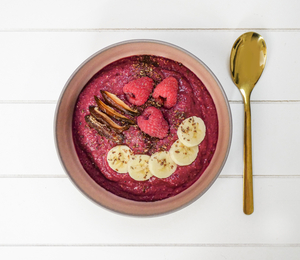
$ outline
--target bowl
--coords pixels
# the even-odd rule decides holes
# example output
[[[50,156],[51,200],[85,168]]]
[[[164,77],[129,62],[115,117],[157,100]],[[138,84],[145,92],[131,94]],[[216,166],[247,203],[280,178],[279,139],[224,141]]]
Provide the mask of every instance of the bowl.
[[[107,209],[123,214],[135,216],[155,216],[172,212],[188,205],[200,197],[208,190],[218,177],[225,163],[230,149],[232,130],[232,123],[230,107],[224,91],[221,85],[215,76],[207,66],[199,59],[187,51],[177,46],[164,42],[152,40],[132,40],[115,44],[101,50],[90,57],[80,65],[70,77],[62,91],[57,105],[54,124],[55,138],[55,142],[58,154],[63,167],[70,178],[73,182],[88,198]],[[209,165],[198,180],[191,186],[177,195],[166,199],[152,202],[142,202],[126,199],[109,192],[96,183],[86,172],[83,168],[76,153],[72,135],[72,118],[75,104],[79,94],[88,81],[101,69],[107,65],[119,59],[134,55],[150,55],[161,56],[181,63],[193,72],[205,85],[213,99],[217,110],[219,127],[218,141],[215,153]]]

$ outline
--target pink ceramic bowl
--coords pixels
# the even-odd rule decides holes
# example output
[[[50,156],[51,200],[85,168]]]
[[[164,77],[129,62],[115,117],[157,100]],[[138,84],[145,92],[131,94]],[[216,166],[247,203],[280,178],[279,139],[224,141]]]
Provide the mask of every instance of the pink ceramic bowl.
[[[231,141],[232,127],[232,122],[229,104],[223,89],[218,80],[204,63],[192,54],[176,46],[164,42],[149,40],[134,40],[115,44],[99,51],[82,63],[69,79],[65,86],[59,99],[56,111],[55,126],[55,141],[59,157],[64,168],[75,185],[86,195],[95,202],[100,205],[115,212],[131,215],[140,216],[153,216],[171,212],[179,209],[189,204],[197,199],[206,192],[218,177],[224,165],[228,155]],[[180,62],[196,74],[206,87],[210,93],[214,101],[217,110],[219,126],[219,130],[218,141],[215,153],[209,166],[197,181],[190,187],[176,196],[159,201],[151,202],[141,202],[125,199],[105,190],[95,182],[84,170],[77,156],[73,142],[72,135],[72,120],[73,112],[77,98],[82,89],[95,73],[107,65],[119,59],[134,55],[151,55],[160,56]]]

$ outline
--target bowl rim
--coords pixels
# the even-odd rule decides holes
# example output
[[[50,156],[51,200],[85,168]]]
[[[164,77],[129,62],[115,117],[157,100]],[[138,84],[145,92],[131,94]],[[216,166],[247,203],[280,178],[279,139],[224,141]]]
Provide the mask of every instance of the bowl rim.
[[[186,50],[178,46],[165,41],[149,39],[136,39],[117,42],[99,50],[90,56],[79,65],[71,75],[65,84],[61,92],[56,106],[54,118],[54,138],[56,150],[61,164],[68,176],[76,187],[88,198],[95,203],[110,211],[124,215],[143,217],[158,216],[168,214],[179,210],[191,204],[205,194],[219,176],[227,160],[230,150],[232,139],[232,116],[230,106],[225,92],[221,84],[215,75],[207,65],[203,61],[193,54]],[[209,179],[209,183],[201,191],[196,194],[189,195],[189,199],[177,205],[176,200],[179,195],[182,197],[182,193],[185,193],[199,181],[207,169],[203,173],[194,184],[184,191],[175,196],[160,201],[150,202],[142,202],[125,199],[118,196],[104,189],[93,181],[90,176],[86,173],[86,177],[91,180],[84,180],[84,184],[78,182],[77,178],[70,169],[70,165],[66,163],[68,159],[65,153],[66,149],[70,152],[64,145],[61,127],[62,123],[60,122],[63,103],[66,98],[66,92],[82,69],[105,52],[126,46],[134,45],[136,44],[147,44],[169,48],[174,51],[179,52],[193,60],[207,72],[207,75],[214,83],[218,87],[217,91],[221,94],[222,101],[226,108],[222,113],[226,115],[227,127],[225,146],[225,150],[222,154],[222,159],[217,171],[214,171],[214,175]],[[107,201],[117,201],[119,206],[123,203],[128,203],[132,206],[120,209],[116,206],[107,205]],[[92,195],[100,190],[104,199],[107,200],[104,204],[98,196],[97,198]],[[86,190],[89,185],[93,185],[92,193]],[[169,201],[172,205],[166,208],[164,207]],[[70,125],[64,126],[64,130],[69,129]],[[80,90],[81,91],[85,84],[82,84]],[[144,53],[144,55],[153,55],[148,53]],[[95,69],[96,73],[100,69]],[[216,156],[216,151],[212,159]],[[112,63],[108,60],[107,64]],[[220,137],[220,128],[219,130],[219,139]],[[146,209],[142,209],[145,205]],[[197,73],[193,71],[198,77]],[[124,58],[129,56],[125,55]],[[199,79],[203,82],[202,78]],[[219,112],[218,117],[219,120]]]

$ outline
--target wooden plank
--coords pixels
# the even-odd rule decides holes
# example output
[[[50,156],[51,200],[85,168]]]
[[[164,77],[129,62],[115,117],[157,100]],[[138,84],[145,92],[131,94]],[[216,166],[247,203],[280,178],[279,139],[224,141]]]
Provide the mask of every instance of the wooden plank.
[[[55,104],[0,104],[1,110],[0,118],[2,125],[0,139],[1,155],[0,174],[7,176],[32,176],[59,175],[64,176],[65,174],[57,157],[54,142],[54,136],[53,129]]]
[[[300,126],[299,119],[300,121],[299,107],[299,103],[287,103],[283,104],[277,103],[253,103],[251,107],[252,125],[252,145],[253,167],[253,174],[262,176],[265,175],[299,175],[300,163],[297,157],[300,153],[300,141],[297,133]],[[244,109],[242,104],[230,104],[233,117],[233,132],[232,143],[230,153],[222,174],[227,175],[237,175],[243,173],[243,151]]]
[[[1,153],[0,176],[14,176],[66,176],[59,162],[54,143],[53,123],[54,123],[55,104],[0,104],[1,111],[0,116],[0,121],[4,123],[4,127],[2,127],[0,138],[0,146],[3,148]],[[299,175],[300,163],[297,157],[300,153],[300,144],[298,136],[300,125],[300,103],[253,103],[252,107],[253,171],[255,175],[263,176],[266,175],[280,175],[284,176],[293,175]],[[233,119],[233,130],[232,143],[228,159],[222,172],[222,176],[242,175],[243,167],[243,105],[238,103],[231,103],[231,107]],[[287,126],[285,132],[281,129]]]
[[[263,247],[256,246],[250,247],[231,247],[205,246],[203,247],[185,247],[179,246],[169,247],[154,246],[148,247],[133,247],[111,246],[106,247],[88,246],[78,247],[74,246],[66,247],[55,247],[50,246],[42,247],[0,247],[0,255],[4,257],[7,260],[21,259],[27,257],[33,260],[38,260],[42,259],[46,260],[59,259],[66,256],[75,260],[87,259],[94,260],[102,259],[111,260],[117,260],[122,259],[126,260],[137,259],[150,260],[154,259],[177,260],[187,259],[192,260],[204,259],[217,260],[229,259],[234,260],[248,260],[257,259],[258,255],[260,259],[265,259],[280,260],[284,259],[295,260],[299,260],[300,249],[297,247],[275,247],[271,246]]]
[[[244,31],[154,31],[150,30],[142,31],[124,31],[76,32],[21,32],[17,33],[7,32],[0,33],[1,44],[0,55],[0,64],[1,76],[0,80],[1,90],[0,100],[57,100],[66,82],[73,72],[84,60],[97,51],[111,44],[121,41],[133,39],[155,39],[169,42],[184,48],[198,57],[213,71],[223,86],[229,100],[241,101],[241,95],[231,80],[229,72],[229,56],[231,48],[235,40]],[[300,89],[297,84],[300,80],[300,75],[298,71],[300,54],[297,50],[300,39],[300,34],[296,32],[259,31],[265,37],[268,49],[267,64],[262,76],[252,94],[252,100],[300,101]],[[278,65],[279,63],[292,65],[288,66]],[[282,51],[283,46],[287,47]]]
[[[200,245],[211,244],[229,246],[251,246],[266,245],[291,246],[300,244],[300,205],[299,201],[300,193],[300,178],[254,178],[255,212],[250,216],[243,215],[242,206],[242,178],[219,178],[206,194],[189,206],[177,212],[159,217],[145,218],[129,217],[113,213],[96,205],[81,194],[67,178],[6,178],[0,180],[0,202],[2,213],[0,217],[0,246],[19,245],[37,246],[42,245],[97,245],[106,247],[111,245],[126,246],[144,246]]]
[[[120,0],[116,1],[101,1],[91,0],[83,2],[79,1],[66,1],[62,2],[57,0],[50,1],[41,1],[37,2],[32,0],[28,1],[15,0],[13,1],[2,1],[0,11],[0,29],[47,28],[161,28],[263,28],[300,28],[300,23],[296,10],[299,10],[299,2],[292,0],[272,2],[272,7],[270,7],[270,2],[266,0],[254,0],[246,3],[236,0],[224,3],[222,0],[202,1],[191,1],[187,2],[175,0],[171,3],[165,0],[154,0],[150,2],[130,0],[125,2]]]

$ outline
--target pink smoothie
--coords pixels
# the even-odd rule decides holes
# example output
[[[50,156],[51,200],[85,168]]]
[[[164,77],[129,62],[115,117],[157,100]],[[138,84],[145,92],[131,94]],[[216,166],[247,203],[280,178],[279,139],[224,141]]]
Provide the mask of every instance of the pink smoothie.
[[[218,117],[214,103],[208,91],[201,81],[187,68],[183,64],[162,57],[152,56],[132,56],[114,62],[101,70],[89,81],[80,94],[75,107],[73,119],[73,138],[78,156],[85,170],[95,182],[107,190],[119,196],[136,201],[153,201],[165,199],[181,192],[191,186],[201,175],[210,163],[215,151],[218,139]],[[202,118],[206,126],[206,137],[199,146],[199,152],[197,158],[190,166],[178,166],[174,174],[164,179],[153,177],[146,181],[136,181],[131,178],[128,173],[122,174],[116,172],[110,168],[107,162],[107,152],[118,144],[100,135],[86,124],[84,117],[89,114],[89,106],[96,106],[95,95],[102,99],[100,90],[106,90],[116,95],[129,105],[133,107],[127,100],[122,87],[131,81],[146,76],[152,78],[156,85],[166,78],[171,76],[177,79],[179,87],[176,105],[169,109],[158,107],[162,112],[165,119],[169,125],[169,135],[163,139],[153,138],[141,131],[137,125],[132,126],[127,130],[123,132],[124,138],[123,144],[131,148],[135,154],[145,154],[150,155],[158,151],[168,151],[173,143],[177,140],[177,129],[180,123],[186,118],[193,116]],[[151,95],[149,99],[142,107],[134,107],[141,112],[149,106],[156,106]]]

